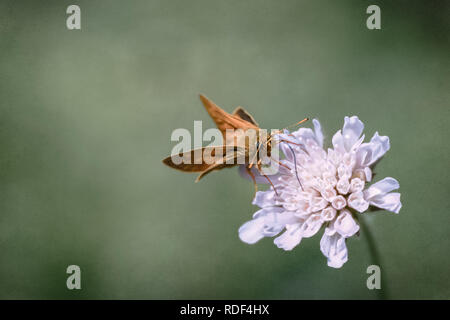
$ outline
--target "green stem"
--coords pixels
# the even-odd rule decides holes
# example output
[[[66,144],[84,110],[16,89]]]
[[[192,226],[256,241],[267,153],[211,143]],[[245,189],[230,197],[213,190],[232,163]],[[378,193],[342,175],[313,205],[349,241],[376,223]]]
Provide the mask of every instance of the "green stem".
[[[365,219],[359,219],[360,226],[363,234],[367,241],[369,251],[371,258],[371,263],[380,267],[381,277],[381,289],[377,289],[378,299],[388,299],[388,292],[386,284],[387,282],[385,278],[385,273],[382,272],[383,268],[382,267],[382,263],[379,252],[375,243],[373,235],[369,228],[363,220]]]

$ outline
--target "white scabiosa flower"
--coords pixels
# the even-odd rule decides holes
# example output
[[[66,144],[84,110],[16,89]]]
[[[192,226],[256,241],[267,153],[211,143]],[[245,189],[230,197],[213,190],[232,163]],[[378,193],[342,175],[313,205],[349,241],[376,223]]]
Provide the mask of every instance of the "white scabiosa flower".
[[[356,234],[359,230],[359,224],[355,218],[358,213],[363,213],[372,206],[397,213],[401,210],[400,194],[392,191],[399,188],[399,183],[393,178],[385,178],[367,187],[372,179],[372,166],[390,149],[389,138],[375,133],[370,142],[364,143],[363,124],[357,117],[345,117],[343,129],[338,131],[332,138],[333,149],[323,150],[323,135],[319,121],[313,119],[314,129],[303,128],[291,133],[286,132],[277,136],[278,141],[285,140],[293,143],[280,142],[280,148],[285,155],[279,174],[271,176],[273,187],[266,191],[258,191],[252,203],[260,207],[251,220],[240,227],[239,236],[242,241],[252,244],[265,237],[279,236],[274,239],[275,245],[285,250],[291,250],[299,244],[303,238],[313,237],[324,225],[325,229],[320,244],[321,251],[327,258],[329,267],[340,268],[347,260],[346,239]],[[242,169],[241,174],[246,175]],[[258,177],[259,182],[264,181]]]

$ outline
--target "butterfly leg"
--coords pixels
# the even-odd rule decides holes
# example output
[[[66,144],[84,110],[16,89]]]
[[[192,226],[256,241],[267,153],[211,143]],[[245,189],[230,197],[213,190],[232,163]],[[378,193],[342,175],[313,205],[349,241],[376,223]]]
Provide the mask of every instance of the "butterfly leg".
[[[279,142],[283,142],[291,144],[298,146],[302,146],[303,145],[299,144],[286,140],[283,139],[279,140]]]
[[[252,171],[251,172],[251,167],[247,166],[245,167],[247,172],[250,176],[253,182],[255,190],[255,196],[258,189],[258,185],[257,187],[256,179]]]
[[[260,174],[266,178],[274,190],[276,195],[278,196],[278,195],[277,191],[275,187],[270,179],[266,174],[262,173],[261,166],[262,159],[259,159],[257,163],[256,167]]]
[[[268,176],[264,174],[262,174],[268,181],[274,190],[275,193],[278,197],[278,193],[275,186],[274,186],[272,182]]]
[[[288,166],[284,164],[272,157],[270,159],[278,163],[278,165],[279,165],[285,168],[290,170],[290,166],[289,168]]]

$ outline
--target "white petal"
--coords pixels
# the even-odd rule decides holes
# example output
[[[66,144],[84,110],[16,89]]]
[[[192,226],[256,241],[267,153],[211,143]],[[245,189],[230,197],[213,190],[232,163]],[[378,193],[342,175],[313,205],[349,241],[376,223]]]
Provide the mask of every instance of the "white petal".
[[[348,198],[348,206],[356,210],[361,213],[367,210],[369,206],[369,202],[364,199],[364,195],[363,192],[359,191],[360,192],[355,192],[350,194]]]
[[[342,163],[341,163],[337,169],[338,174],[339,178],[346,177],[347,177],[351,176],[352,172],[352,168],[350,167],[348,167]]]
[[[344,121],[344,125],[342,131],[343,140],[346,151],[350,151],[355,143],[357,142],[362,133],[364,128],[364,124],[361,122],[357,116],[353,116],[351,117],[345,117]]]
[[[322,148],[317,140],[316,135],[312,129],[308,128],[301,128],[291,134],[297,139],[296,143],[301,145],[299,146],[291,145],[292,149],[297,150],[303,150],[308,153],[308,155],[312,156],[316,158],[325,158],[326,154]],[[289,136],[291,141],[293,139]]]
[[[286,226],[286,225],[295,223],[298,219],[293,212],[281,212],[273,211],[265,215],[264,224],[263,234],[267,237],[271,237],[276,235],[280,233]]]
[[[364,170],[365,177],[367,182],[370,182],[372,179],[372,171],[369,167],[365,167]]]
[[[314,126],[314,130],[316,138],[316,140],[320,147],[323,148],[323,141],[324,139],[320,123],[317,119],[313,119],[312,121]]]
[[[325,187],[321,192],[322,197],[326,199],[326,200],[331,202],[336,196],[336,190],[332,187]]]
[[[355,152],[360,146],[364,140],[365,136],[364,133],[359,139],[359,140],[355,142],[350,151],[351,152]]]
[[[364,188],[365,185],[364,181],[357,177],[352,179],[351,178],[350,187],[350,192],[354,193],[355,192],[361,192]]]
[[[261,208],[273,206],[275,206],[275,192],[272,190],[269,190],[265,191],[260,191],[256,192],[255,197],[252,202],[253,205],[257,205]]]
[[[325,232],[320,242],[320,247],[323,254],[327,257],[328,261],[328,266],[335,268],[340,268],[348,260],[346,244],[345,243],[345,239],[338,232],[332,235],[328,235]]]
[[[345,238],[351,237],[352,236],[357,232],[359,231],[359,226],[353,218],[350,212],[346,210],[342,210],[339,214],[334,224],[334,226],[335,230]]]
[[[295,147],[295,145],[290,145],[289,143],[281,142],[278,145],[284,155],[286,160],[290,163],[292,163],[292,167],[294,162],[294,157],[293,153],[297,152],[296,151],[293,147]]]
[[[358,148],[356,152],[357,156],[357,163],[358,167],[365,167],[369,166],[373,164],[385,154],[390,148],[389,137],[385,136],[379,136],[377,131],[369,143],[364,143]]]
[[[337,190],[340,194],[344,195],[348,193],[350,189],[350,184],[348,178],[344,176],[340,179],[339,180],[336,186]]]
[[[390,193],[373,197],[369,202],[372,205],[398,214],[402,206],[400,199],[401,195],[399,193],[393,192],[395,193]]]
[[[336,215],[336,211],[333,207],[329,206],[327,208],[323,209],[321,213],[321,217],[323,221],[329,221],[333,220]]]
[[[298,219],[294,212],[285,211],[282,207],[267,207],[260,210],[256,211],[253,216],[253,220],[262,218],[264,220],[263,231],[263,235],[266,237],[272,237],[276,235],[281,232],[287,224],[295,223]]]
[[[275,237],[274,243],[277,247],[283,249],[287,251],[291,250],[300,243],[301,239],[302,239],[301,224],[297,224],[287,225],[286,227],[286,231],[280,236],[276,238]]]
[[[372,154],[372,161],[374,162],[383,156],[390,148],[390,144],[389,137],[387,136],[379,136],[378,132],[375,132],[375,133],[370,142],[371,143],[377,146]]]
[[[267,208],[263,208],[254,213],[253,218],[254,219],[261,218],[259,217],[264,217],[268,215],[273,213],[275,214],[279,214],[285,211],[282,207],[265,207]]]
[[[397,189],[400,187],[398,181],[395,179],[391,177],[387,177],[382,180],[377,182],[372,185],[366,190],[364,192],[364,196],[366,200],[369,200],[375,196],[385,194],[389,192]]]
[[[329,226],[325,228],[324,235],[331,236],[332,236],[337,233],[334,227],[334,220]]]
[[[313,196],[310,202],[311,202],[311,211],[314,212],[320,211],[325,208],[328,204],[328,201],[323,198],[324,197],[319,196],[315,196],[314,198]]]
[[[323,180],[324,184],[323,186],[327,188],[333,188],[336,186],[337,182],[336,175],[328,172],[324,172],[322,176],[323,176]]]
[[[259,219],[254,219],[247,222],[242,225],[239,229],[239,236],[240,240],[249,244],[253,244],[255,243],[264,237],[263,231],[264,227],[264,218],[257,218]]]
[[[299,141],[295,142],[302,146],[291,145],[291,148],[301,153],[301,150],[303,150],[312,156],[319,158],[324,158],[326,154],[322,148],[317,140],[316,135],[311,128],[301,128],[291,134]],[[292,136],[290,139],[292,140]]]
[[[239,228],[239,236],[241,240],[247,243],[252,244],[260,240],[261,238],[275,236],[283,230],[287,224],[295,223],[298,219],[293,212],[285,212],[281,207],[272,207],[270,208],[265,208],[258,211],[253,215],[253,220],[248,221]]]
[[[350,171],[352,171],[354,166],[356,162],[356,156],[355,152],[348,152],[343,155],[342,162],[346,167],[350,169]]]
[[[304,147],[300,146],[303,143],[292,134],[289,134],[281,134],[276,136],[276,140],[280,142],[276,144],[280,148],[282,152],[285,156],[286,160],[293,164],[295,163],[299,164],[301,156],[306,155],[305,151],[301,149]],[[281,142],[280,140],[285,140]],[[293,157],[295,153],[295,158]]]
[[[333,149],[329,148],[328,147],[327,157],[328,161],[336,168],[337,165],[338,167],[342,159],[343,153],[338,152]]]
[[[340,130],[336,132],[332,139],[332,143],[334,150],[342,154],[346,152],[345,146],[344,143],[344,138],[343,138],[341,130]]]
[[[295,133],[297,132],[289,133],[286,129],[284,133],[275,135],[274,138],[275,141],[280,142],[280,140],[283,140],[289,142],[293,142],[290,144],[294,145],[301,144],[301,141],[298,140],[298,134]],[[286,144],[285,142],[284,144]]]
[[[364,191],[364,196],[367,201],[372,205],[383,209],[397,213],[400,211],[402,205],[400,201],[400,193],[390,193],[390,192],[399,188],[399,184],[397,180],[390,177],[388,177],[374,184]]]
[[[316,141],[316,136],[313,130],[309,128],[300,128],[296,131],[292,132],[292,135],[299,141],[296,143],[300,142],[301,144],[305,144],[307,140],[312,140]]]
[[[342,195],[338,195],[332,199],[331,204],[336,210],[340,210],[344,208],[347,204],[346,200]]]
[[[302,237],[306,238],[311,237],[317,233],[321,227],[323,222],[321,218],[320,213],[318,214],[314,214],[312,215],[303,223],[301,227],[302,233]]]

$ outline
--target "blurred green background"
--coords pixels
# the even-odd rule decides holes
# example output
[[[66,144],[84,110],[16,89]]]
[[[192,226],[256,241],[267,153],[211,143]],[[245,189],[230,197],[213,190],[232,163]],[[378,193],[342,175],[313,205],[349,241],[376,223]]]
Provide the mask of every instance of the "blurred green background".
[[[195,175],[183,174],[162,166],[161,159],[168,155],[175,144],[169,139],[174,128],[192,129],[194,120],[204,120],[204,129],[214,126],[197,97],[202,92],[229,112],[240,104],[249,110],[264,128],[279,128],[308,116],[321,119],[328,143],[347,115],[357,115],[365,122],[367,139],[376,131],[391,138],[391,150],[377,167],[378,179],[390,175],[400,180],[403,206],[399,215],[382,211],[364,216],[373,234],[383,260],[382,271],[389,298],[450,299],[450,257],[449,142],[449,1],[265,1],[261,0],[231,1],[0,1],[0,298],[179,299],[238,299],[245,298],[278,299],[376,299],[380,295],[366,288],[366,267],[372,263],[364,233],[348,241],[349,260],[341,270],[329,268],[319,248],[320,235],[305,240],[292,253],[277,249],[269,238],[250,247],[239,240],[237,230],[258,209],[251,205],[253,190],[251,182],[241,179],[235,169],[222,170],[194,185]],[[82,267],[82,290],[67,290],[65,269],[72,263]],[[81,6],[81,31],[70,31],[66,27],[66,7],[72,3]],[[366,29],[366,7],[372,3],[381,6],[382,30]]]

